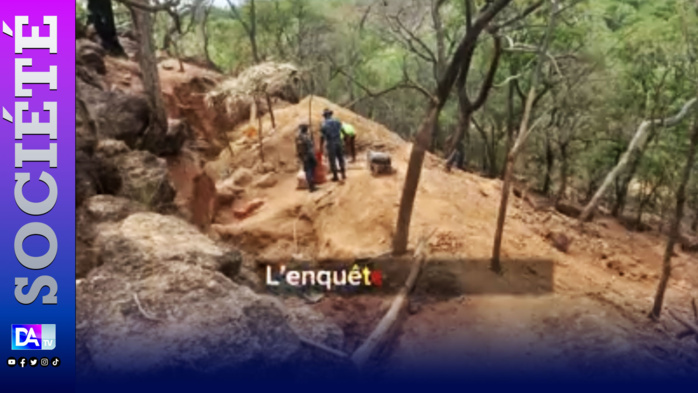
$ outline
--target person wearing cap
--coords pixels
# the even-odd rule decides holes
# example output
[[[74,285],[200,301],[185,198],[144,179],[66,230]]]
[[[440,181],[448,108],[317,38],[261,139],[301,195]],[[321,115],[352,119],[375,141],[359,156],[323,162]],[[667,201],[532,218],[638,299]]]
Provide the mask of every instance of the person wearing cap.
[[[339,169],[342,175],[342,179],[346,179],[345,164],[343,150],[343,145],[341,137],[342,133],[342,123],[338,120],[332,117],[333,112],[326,108],[323,112],[324,120],[321,127],[321,145],[326,144],[327,152],[330,166],[333,176],[332,181],[338,181],[338,173],[337,163],[339,163]]]
[[[356,162],[356,156],[355,139],[356,133],[354,128],[351,124],[344,122],[341,129],[342,134],[344,142],[344,146],[346,147],[348,155],[350,153],[352,157],[352,162]]]
[[[301,124],[299,127],[299,132],[296,138],[296,144],[297,156],[302,164],[308,186],[309,192],[314,192],[316,188],[314,180],[314,174],[317,163],[315,156],[313,140],[308,131],[308,124]]]

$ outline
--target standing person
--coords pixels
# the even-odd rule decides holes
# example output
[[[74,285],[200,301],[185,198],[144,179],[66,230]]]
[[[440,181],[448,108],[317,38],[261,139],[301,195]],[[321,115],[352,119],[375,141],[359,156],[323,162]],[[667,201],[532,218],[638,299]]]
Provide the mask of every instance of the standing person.
[[[342,123],[342,127],[341,129],[344,141],[344,145],[347,149],[347,153],[351,153],[352,159],[352,163],[356,162],[356,156],[355,139],[356,133],[354,128],[351,124],[347,123]]]
[[[299,132],[296,138],[296,144],[297,156],[303,166],[309,190],[309,192],[314,192],[316,189],[314,178],[314,173],[317,162],[315,156],[313,140],[308,131],[308,124],[301,124],[299,127]]]
[[[341,135],[342,123],[336,119],[332,117],[333,112],[326,108],[323,112],[324,120],[321,127],[321,145],[326,143],[327,152],[330,166],[333,176],[332,181],[336,182],[339,180],[337,174],[337,161],[339,163],[342,179],[346,179],[345,169],[345,165]]]

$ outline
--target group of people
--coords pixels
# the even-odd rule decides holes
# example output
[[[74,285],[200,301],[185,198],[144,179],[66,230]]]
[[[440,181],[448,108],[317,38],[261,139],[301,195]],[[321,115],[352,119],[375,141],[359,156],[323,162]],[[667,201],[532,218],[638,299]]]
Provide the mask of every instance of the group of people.
[[[342,181],[346,179],[346,168],[344,154],[345,147],[352,156],[352,162],[356,161],[355,141],[356,133],[354,127],[347,123],[343,123],[333,117],[333,111],[326,109],[322,112],[323,118],[321,129],[320,146],[325,146],[330,167],[333,176],[331,181],[339,181],[339,174],[341,174]],[[296,146],[298,158],[301,162],[304,170],[309,191],[312,192],[316,190],[316,184],[314,176],[315,170],[318,164],[315,152],[313,139],[309,132],[309,128],[308,124],[301,124],[299,127],[299,132],[296,138]]]

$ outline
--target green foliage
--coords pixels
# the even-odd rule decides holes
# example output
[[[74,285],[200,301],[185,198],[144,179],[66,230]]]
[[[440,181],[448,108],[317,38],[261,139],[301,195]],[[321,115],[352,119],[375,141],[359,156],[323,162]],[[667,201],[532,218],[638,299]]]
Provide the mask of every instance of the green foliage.
[[[571,194],[581,199],[604,178],[620,157],[643,119],[673,116],[686,101],[697,94],[698,18],[694,0],[586,0],[567,8],[571,1],[561,1],[562,9],[542,72],[545,91],[533,114],[540,122],[525,153],[526,175],[537,184],[542,184],[548,150],[553,152],[553,189],[559,187],[562,163],[567,164]],[[381,123],[408,139],[423,119],[427,97],[419,89],[433,91],[437,82],[432,55],[438,55],[438,36],[432,16],[432,0],[371,1],[367,0],[256,0],[256,41],[261,59],[293,63],[303,71],[303,93],[322,95]],[[473,168],[492,173],[500,169],[506,152],[507,128],[510,119],[517,130],[536,57],[535,50],[512,51],[510,43],[534,49],[541,42],[548,22],[548,1],[543,7],[501,31],[505,48],[486,104],[474,117],[485,133],[470,127],[466,157]],[[251,22],[250,0],[241,3],[239,21],[224,2],[216,1],[206,20],[208,47],[204,48],[200,17],[181,16],[185,35],[175,38],[182,57],[204,57],[207,48],[209,59],[225,72],[236,74],[253,64],[252,47],[247,28]],[[649,145],[641,151],[634,173],[627,173],[638,183],[662,189],[656,194],[668,201],[673,193],[687,148],[690,120],[674,128],[657,127]],[[439,14],[443,28],[446,61],[465,32],[465,1],[446,0]],[[470,98],[477,96],[493,56],[492,38],[485,32],[477,42],[466,86]],[[441,114],[434,146],[439,152],[458,127],[459,111],[454,93]],[[495,18],[494,24],[515,18],[536,0],[514,1]],[[162,47],[173,22],[167,13],[158,13],[155,26],[156,42]],[[117,4],[115,8],[117,24],[122,30],[131,26],[127,8]],[[689,202],[698,209],[698,179],[691,180]],[[517,84],[513,97],[513,114],[508,112],[508,91],[512,83]],[[393,86],[409,84],[386,94],[377,94]],[[487,162],[487,149],[493,150],[496,162]],[[85,16],[85,9],[76,3],[77,18]],[[475,10],[485,6],[486,0],[476,0]],[[406,30],[400,30],[396,17]]]

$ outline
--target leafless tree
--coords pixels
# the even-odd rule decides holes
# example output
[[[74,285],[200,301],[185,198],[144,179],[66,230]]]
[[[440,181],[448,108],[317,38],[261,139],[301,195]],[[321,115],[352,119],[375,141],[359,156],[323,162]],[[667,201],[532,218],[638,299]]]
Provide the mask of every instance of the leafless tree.
[[[472,24],[471,28],[460,41],[433,94],[436,99],[429,102],[426,114],[417,132],[415,141],[410,156],[397,219],[396,230],[393,240],[393,252],[398,255],[406,252],[408,243],[410,222],[423,162],[426,151],[431,142],[434,126],[443,107],[447,100],[465,61],[467,54],[476,43],[479,35],[498,13],[509,4],[512,0],[496,0],[488,4],[487,8],[483,10]]]
[[[557,0],[551,0],[551,7],[548,25],[543,41],[537,51],[538,55],[537,62],[531,78],[530,88],[527,97],[524,110],[517,137],[507,156],[500,206],[497,220],[491,264],[491,269],[498,273],[502,272],[500,257],[502,238],[513,172],[516,159],[527,138],[535,127],[535,122],[533,125],[529,124],[533,104],[536,98],[538,86],[540,81],[543,67],[548,55],[547,51],[554,30],[558,7]]]
[[[255,63],[260,63],[262,59],[259,53],[257,42],[257,22],[256,5],[255,0],[249,0],[249,16],[246,20],[242,14],[241,10],[231,0],[227,0],[233,18],[239,22],[243,28],[249,39],[251,47],[253,59]]]

